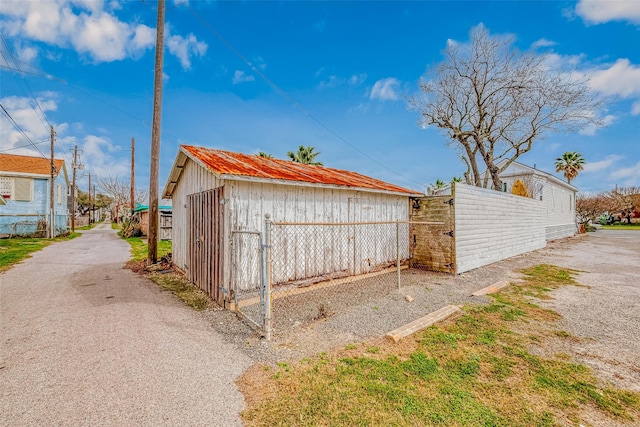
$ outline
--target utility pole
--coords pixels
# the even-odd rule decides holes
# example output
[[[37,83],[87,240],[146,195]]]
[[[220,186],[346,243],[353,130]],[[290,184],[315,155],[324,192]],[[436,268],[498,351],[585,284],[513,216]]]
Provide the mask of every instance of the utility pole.
[[[95,204],[96,198],[96,187],[94,183],[93,188],[93,198]],[[92,216],[94,220],[94,222],[96,222],[95,217],[95,208],[93,208],[92,211]]]
[[[130,182],[131,190],[131,215],[133,216],[134,211],[135,207],[135,166],[134,167],[135,161],[135,140],[132,136],[131,145],[131,184]]]
[[[163,64],[164,36],[165,0],[158,0],[158,8],[156,38],[156,48],[154,82],[154,104],[152,126],[152,137],[149,192],[149,217],[148,240],[148,265],[155,264],[157,260],[158,203],[158,178],[160,143],[162,92]]]
[[[91,189],[91,173],[89,173],[88,176],[88,194],[89,214],[89,226],[91,223],[91,210],[92,206]]]
[[[50,170],[51,168],[50,177],[50,195],[49,199],[50,209],[50,228],[49,232],[50,238],[55,238],[55,216],[54,193],[54,177],[55,173],[54,156],[54,141],[55,135],[53,126],[50,126]]]
[[[76,144],[74,150],[73,164],[72,167],[73,167],[72,190],[72,209],[71,228],[72,232],[75,232],[75,223],[76,201],[76,179],[77,157],[77,153],[78,149]]]

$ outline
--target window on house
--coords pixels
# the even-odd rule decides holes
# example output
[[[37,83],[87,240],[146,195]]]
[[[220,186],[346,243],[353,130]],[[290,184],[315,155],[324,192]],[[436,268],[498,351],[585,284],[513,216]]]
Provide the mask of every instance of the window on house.
[[[507,191],[507,183],[505,182],[503,182],[502,187],[503,185],[502,191],[505,192]]]
[[[29,178],[14,178],[14,192],[13,199],[16,201],[33,201],[33,180]]]
[[[0,177],[0,199],[2,199],[2,204],[6,200],[12,199],[11,198],[13,185],[13,179],[8,177]]]

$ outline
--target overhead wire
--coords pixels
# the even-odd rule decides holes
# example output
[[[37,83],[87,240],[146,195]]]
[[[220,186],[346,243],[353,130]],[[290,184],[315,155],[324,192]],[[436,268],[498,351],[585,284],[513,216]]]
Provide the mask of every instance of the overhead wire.
[[[53,127],[46,114],[42,108],[38,99],[34,94],[29,83],[23,76],[21,80],[18,78],[17,73],[21,74],[25,73],[18,63],[24,61],[18,61],[16,57],[13,54],[7,40],[2,32],[0,32],[0,37],[6,49],[6,53],[12,61],[15,68],[10,67],[11,63],[7,59],[4,51],[0,51],[0,54],[8,66],[3,68],[12,69],[14,77],[18,86],[22,90],[26,97],[33,101],[34,105],[30,103],[30,106],[44,127],[47,132]],[[69,158],[64,151],[62,145],[55,137],[55,129],[54,132],[54,146],[67,163],[69,162]],[[34,147],[38,147],[34,143]]]
[[[13,118],[10,113],[6,110],[4,106],[0,103],[0,107],[4,113],[10,121],[14,127],[30,144],[31,145],[41,154],[43,158],[47,158],[47,157],[40,149],[22,129],[18,124]]]
[[[234,54],[271,87],[305,115],[315,122],[339,140],[360,154],[378,165],[409,182],[416,184],[422,187],[425,185],[407,177],[374,158],[350,142],[339,134],[310,112],[279,86],[243,55],[227,40],[217,31],[199,14],[185,2],[176,4],[176,6],[183,6],[188,9],[193,16],[218,39]]]

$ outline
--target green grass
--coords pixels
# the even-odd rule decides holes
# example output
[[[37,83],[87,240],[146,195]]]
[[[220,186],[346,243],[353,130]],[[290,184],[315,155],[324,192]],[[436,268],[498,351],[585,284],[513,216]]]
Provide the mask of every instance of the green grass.
[[[74,228],[77,230],[90,230],[94,228],[99,223],[94,222],[85,226],[77,227]]]
[[[640,394],[600,385],[587,367],[572,362],[567,356],[547,358],[529,352],[530,345],[540,345],[530,337],[552,335],[559,315],[534,303],[539,298],[547,298],[550,290],[575,283],[571,271],[548,265],[541,265],[524,271],[526,283],[512,286],[495,295],[490,305],[467,305],[462,316],[414,335],[411,341],[402,345],[350,346],[334,355],[322,355],[311,361],[265,373],[262,378],[254,372],[242,380],[249,382],[247,397],[249,405],[242,417],[249,426],[311,426],[322,425],[387,426],[548,426],[589,423],[581,417],[581,409],[587,407],[602,414],[605,419],[630,422],[640,416]],[[519,333],[517,326],[526,324],[528,333]],[[538,335],[532,335],[532,327],[538,327]]]
[[[182,300],[186,304],[198,311],[206,309],[211,303],[211,299],[202,291],[193,286],[183,275],[172,273],[167,274],[155,273],[149,276],[150,279],[156,283],[163,289],[172,292]]]
[[[604,229],[615,230],[633,230],[640,231],[640,223],[633,223],[631,224],[620,224],[606,225],[602,225],[603,230]]]
[[[0,272],[7,270],[17,263],[29,257],[31,253],[39,250],[53,243],[73,239],[81,234],[76,233],[70,233],[70,234],[53,239],[37,238],[22,238],[0,239]]]
[[[130,238],[124,238],[130,244],[132,251],[132,261],[140,261],[148,258],[148,244],[139,237],[134,237]],[[158,259],[167,254],[171,252],[172,248],[172,242],[168,240],[162,240],[158,242],[157,251],[157,255]]]

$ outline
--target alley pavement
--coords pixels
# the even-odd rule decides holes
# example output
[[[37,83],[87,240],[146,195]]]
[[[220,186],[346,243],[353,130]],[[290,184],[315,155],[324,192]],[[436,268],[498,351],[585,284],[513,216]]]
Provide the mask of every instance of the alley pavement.
[[[123,268],[123,264],[130,256],[129,245],[118,237],[108,224],[102,224],[78,238],[50,245],[27,260],[0,275],[0,426],[111,426],[134,425],[229,426],[240,425],[239,413],[244,407],[244,400],[233,381],[252,363],[242,352],[222,339],[202,316],[150,281]]]

